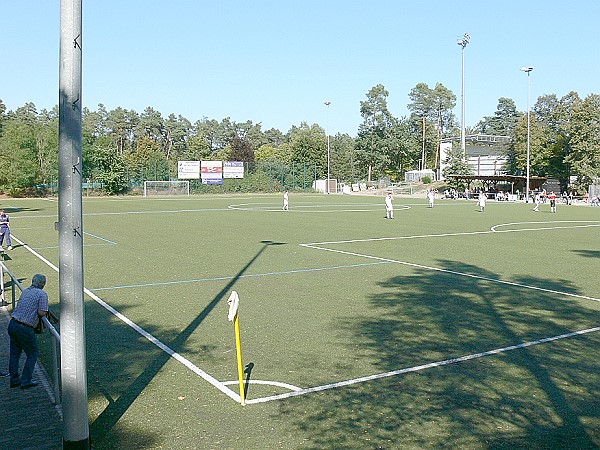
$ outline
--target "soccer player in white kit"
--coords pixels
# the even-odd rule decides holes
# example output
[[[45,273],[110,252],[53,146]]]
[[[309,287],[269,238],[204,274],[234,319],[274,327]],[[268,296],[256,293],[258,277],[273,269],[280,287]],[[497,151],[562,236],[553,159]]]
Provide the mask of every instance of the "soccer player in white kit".
[[[390,191],[386,197],[385,196],[386,214],[386,218],[388,219],[392,219],[394,218],[393,207],[393,197],[391,192]]]
[[[479,195],[479,199],[478,203],[480,208],[480,212],[484,212],[485,210],[485,206],[487,198],[486,194],[482,191]]]
[[[289,208],[289,198],[287,189],[284,193],[283,198],[283,210],[288,210]]]

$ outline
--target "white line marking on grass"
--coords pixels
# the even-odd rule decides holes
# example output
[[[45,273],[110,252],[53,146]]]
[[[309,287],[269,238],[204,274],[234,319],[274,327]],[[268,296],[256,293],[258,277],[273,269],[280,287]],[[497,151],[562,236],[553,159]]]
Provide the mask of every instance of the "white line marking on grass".
[[[303,246],[312,246],[350,243],[378,241],[414,239],[457,236],[478,235],[497,233],[508,233],[526,231],[534,231],[560,229],[582,228],[591,227],[596,227],[600,226],[600,221],[551,221],[549,222],[519,222],[495,225],[490,230],[485,231],[462,232],[418,235],[400,236],[376,238],[369,238],[346,240],[318,242],[305,244],[299,244]],[[526,224],[539,224],[562,223],[588,223],[588,225],[558,226],[554,227],[543,227],[503,230],[499,230],[496,228],[508,226]]]
[[[284,211],[281,206],[277,205],[261,203],[243,203],[243,204],[228,205],[229,209],[241,211],[254,211],[277,212],[284,212],[288,213],[291,211],[307,213],[326,213],[349,212],[371,212],[381,210],[383,211],[384,205],[372,203],[362,204],[315,204],[308,205],[296,204],[292,205],[289,210]],[[395,210],[399,211],[411,209],[410,205],[395,205]],[[326,208],[337,208],[339,207],[350,207],[353,209],[323,209]],[[361,206],[366,208],[356,209]]]
[[[596,227],[600,226],[600,221],[592,221],[586,220],[582,221],[574,220],[564,221],[554,221],[532,222],[520,222],[501,224],[492,227],[490,231],[497,232],[506,232],[529,231],[547,230],[560,229],[583,228],[592,227]],[[546,227],[526,228],[517,229],[509,230],[497,230],[497,228],[511,226],[515,225],[532,224],[553,224],[555,223],[586,223],[587,225],[559,226]]]
[[[129,319],[124,315],[108,304],[88,289],[84,287],[84,293],[140,334],[153,344],[165,352],[171,357],[185,366],[201,377],[206,381],[237,402],[240,402],[240,395],[231,390],[222,383],[195,365],[190,361],[172,349]],[[13,236],[16,241],[58,273],[60,269],[52,263],[23,242]]]
[[[280,387],[288,389],[292,391],[300,391],[303,389],[296,386],[286,383],[274,381],[258,380],[253,380],[251,379],[245,382],[251,384],[264,385]],[[222,383],[225,385],[239,385],[239,380],[234,381],[226,381]]]
[[[115,244],[107,243],[98,243],[96,244],[84,244],[84,248],[86,248],[96,246],[110,246]],[[36,247],[37,250],[50,249],[56,249],[60,247],[58,246],[47,246],[45,247]]]
[[[446,273],[502,284],[534,290],[578,298],[600,302],[599,298],[592,297],[566,292],[558,291],[520,283],[497,279],[461,272],[440,268],[386,258],[346,251],[320,247],[310,244],[299,244],[302,246],[315,249],[348,255],[389,262],[416,268]]]
[[[389,264],[389,262],[383,261],[374,261],[376,262],[363,263],[348,265],[326,267],[306,269],[301,269],[263,273],[241,275],[239,276],[228,276],[205,278],[186,280],[181,280],[161,282],[151,283],[146,283],[127,285],[94,288],[91,290],[96,291],[123,289],[144,287],[148,287],[179,284],[207,282],[229,280],[235,278],[247,278],[271,276],[322,271],[343,269],[360,267],[383,264]]]
[[[31,247],[13,235],[11,233],[11,238],[18,242],[20,245],[31,253],[50,267],[58,273],[59,269],[55,265],[38,253]]]
[[[105,238],[103,238],[101,237],[84,231],[84,235],[87,235],[105,242],[116,245],[118,243]]]
[[[467,235],[490,234],[493,232],[491,231],[477,231],[475,232],[466,232],[448,233],[436,234],[420,235],[400,236],[376,238],[368,238],[347,240],[333,241],[329,241],[312,243],[300,244],[302,246],[308,246],[312,248],[314,246],[325,245],[340,244],[364,242],[370,242],[394,240],[415,239],[424,238],[443,237]]]
[[[218,211],[229,211],[229,208],[199,208],[197,209],[189,209],[167,210],[130,211],[123,211],[119,212],[115,211],[84,213],[82,217],[103,216],[132,215],[158,214],[181,213],[207,212]],[[24,219],[47,218],[57,218],[56,214],[49,214],[45,215],[24,215],[16,216],[15,219]]]
[[[224,211],[228,211],[228,208],[200,208],[198,209],[189,209],[167,210],[163,210],[135,211],[113,212],[107,212],[87,213],[82,215],[86,217],[89,216],[119,215],[137,215],[171,213],[186,213],[201,212]]]
[[[546,338],[478,353],[463,356],[430,363],[392,371],[357,378],[329,384],[314,387],[272,396],[254,399],[247,399],[245,404],[255,404],[284,399],[317,392],[343,387],[351,385],[394,376],[448,365],[467,361],[511,351],[558,340],[579,336],[595,332],[600,331],[600,327],[595,327],[587,329]]]

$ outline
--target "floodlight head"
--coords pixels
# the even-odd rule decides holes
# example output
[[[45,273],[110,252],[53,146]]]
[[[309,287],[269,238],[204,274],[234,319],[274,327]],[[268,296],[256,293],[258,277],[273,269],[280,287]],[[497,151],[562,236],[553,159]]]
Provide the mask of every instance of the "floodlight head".
[[[522,66],[520,70],[528,73],[529,75],[529,71],[530,72],[535,68],[528,66],[524,66],[523,68]]]
[[[457,40],[457,44],[461,46],[464,49],[466,46],[470,41],[470,35],[467,33],[466,32],[463,36],[458,38]]]

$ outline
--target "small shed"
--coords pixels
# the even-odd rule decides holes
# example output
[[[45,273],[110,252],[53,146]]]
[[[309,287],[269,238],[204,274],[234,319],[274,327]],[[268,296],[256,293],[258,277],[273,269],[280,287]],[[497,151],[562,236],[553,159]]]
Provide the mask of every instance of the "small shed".
[[[435,171],[428,169],[422,170],[413,170],[405,172],[405,182],[416,182],[421,181],[423,177],[429,177],[431,181],[436,181]]]

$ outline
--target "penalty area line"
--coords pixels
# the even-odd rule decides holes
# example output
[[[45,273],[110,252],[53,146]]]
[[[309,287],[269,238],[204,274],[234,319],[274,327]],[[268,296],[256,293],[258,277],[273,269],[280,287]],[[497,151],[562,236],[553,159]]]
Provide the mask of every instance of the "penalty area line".
[[[441,268],[403,261],[363,254],[327,248],[309,244],[299,244],[302,246],[314,249],[355,256],[398,264],[421,269],[445,273],[486,281],[527,289],[536,290],[542,292],[551,293],[576,298],[600,302],[600,299],[593,297],[550,289],[503,280],[472,274]]]
[[[482,352],[411,367],[357,378],[328,384],[272,396],[254,399],[246,399],[246,404],[254,404],[263,403],[276,400],[280,400],[307,394],[329,390],[361,383],[424,370],[454,364],[503,353],[528,347],[568,338],[580,336],[595,332],[600,331],[600,327],[596,327],[587,329],[545,338]]]
[[[368,238],[345,240],[316,242],[299,245],[306,246],[310,246],[368,242],[428,238],[481,235],[499,233],[509,233],[529,231],[543,231],[565,229],[596,227],[600,226],[600,221],[549,221],[545,222],[518,222],[495,225],[488,230],[481,231],[463,232],[418,235],[399,236],[376,238]],[[558,226],[500,230],[497,228],[515,225],[532,224],[551,224],[554,223],[586,223],[586,225]]]

